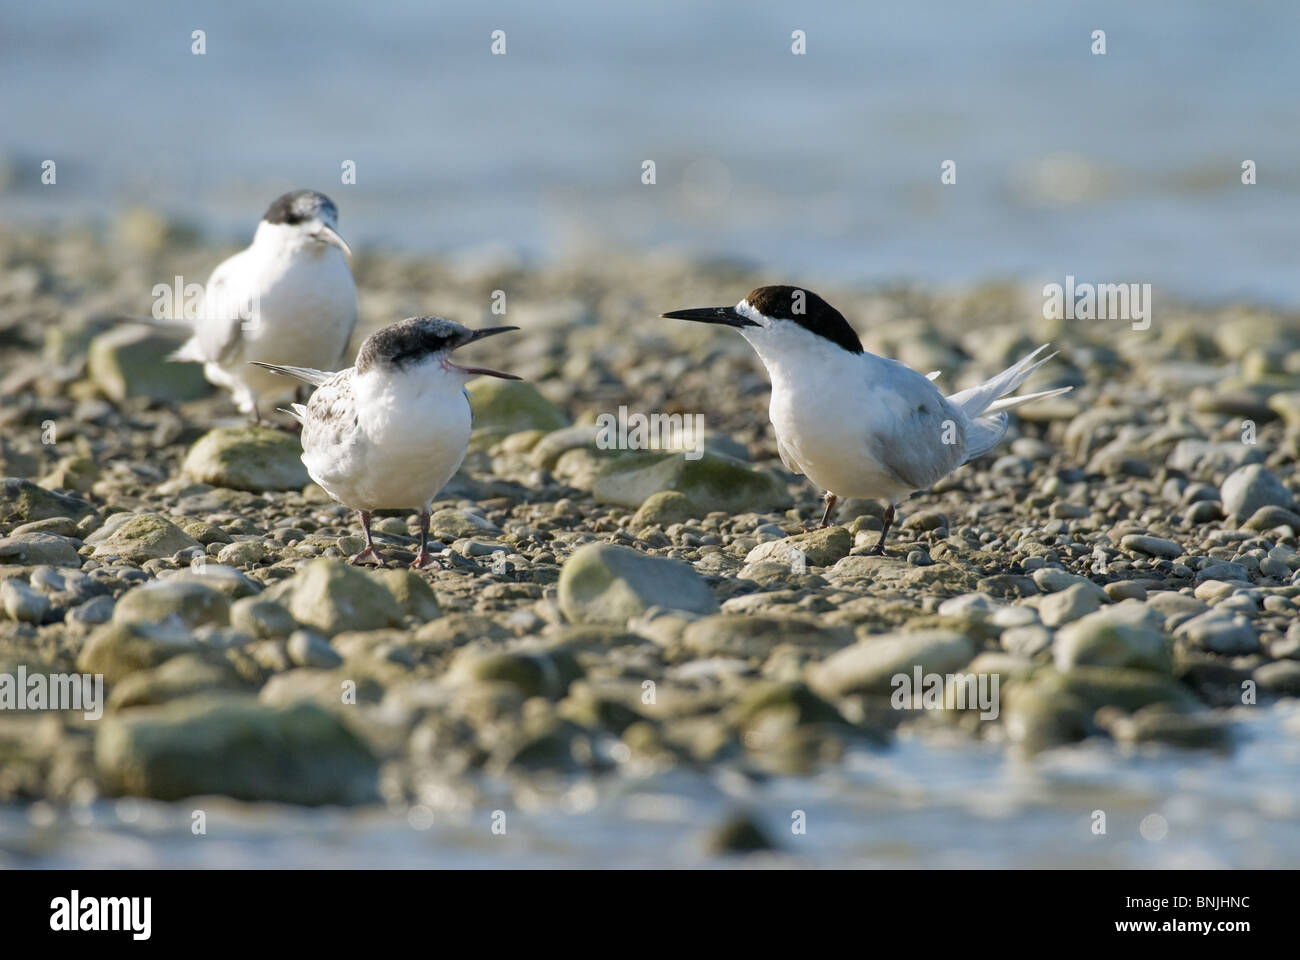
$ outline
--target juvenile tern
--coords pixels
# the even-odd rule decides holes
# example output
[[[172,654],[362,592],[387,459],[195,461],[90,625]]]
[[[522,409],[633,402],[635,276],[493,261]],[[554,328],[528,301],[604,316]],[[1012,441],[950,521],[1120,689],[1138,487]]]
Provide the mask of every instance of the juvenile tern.
[[[214,384],[230,391],[240,410],[259,421],[261,402],[276,400],[291,390],[283,379],[249,364],[254,361],[274,362],[293,357],[310,366],[330,369],[339,366],[357,320],[357,297],[354,281],[344,256],[352,251],[337,232],[337,208],[326,195],[308,189],[284,194],[271,204],[258,226],[250,246],[222,262],[211,275],[189,340],[171,356],[173,360],[203,362],[205,377]]]
[[[509,326],[473,330],[441,317],[412,317],[379,329],[362,343],[355,366],[333,373],[307,368],[252,361],[264,370],[302,380],[318,387],[306,404],[293,403],[290,411],[301,423],[302,460],[310,475],[333,499],[359,512],[367,546],[350,560],[354,565],[369,558],[384,566],[385,560],[373,543],[370,527],[371,513],[381,509],[418,509],[421,546],[410,567],[420,568],[432,558],[427,550],[430,502],[454,474],[465,457],[473,416],[464,384],[479,375],[518,380],[517,376],[489,368],[454,364],[450,356],[458,347],[517,328]]]

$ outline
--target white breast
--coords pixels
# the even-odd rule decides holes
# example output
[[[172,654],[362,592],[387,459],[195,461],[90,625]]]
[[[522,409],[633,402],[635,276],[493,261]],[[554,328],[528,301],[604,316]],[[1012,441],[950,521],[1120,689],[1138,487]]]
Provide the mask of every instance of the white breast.
[[[327,432],[322,432],[322,441],[308,449],[305,438],[303,460],[312,478],[337,500],[356,509],[415,509],[425,507],[452,477],[464,458],[471,429],[471,412],[460,377],[450,376],[436,360],[394,375],[378,370],[353,378],[355,413],[353,424],[333,442]]]
[[[262,264],[256,285],[262,292],[256,323],[245,324],[241,361],[257,360],[330,370],[347,366],[352,358],[343,356],[356,321],[357,303],[354,281],[342,253],[333,247],[320,247]],[[283,390],[284,379],[257,368],[244,371],[244,381],[252,386],[256,383],[262,388],[256,392]]]
[[[343,356],[356,322],[357,308],[355,284],[341,251],[310,241],[309,247],[259,242],[221,264],[210,277],[198,337],[209,380],[234,391],[245,410],[256,399],[264,399],[264,407],[295,389],[290,380],[249,364],[252,360],[332,370],[347,366],[352,358]]]
[[[780,445],[791,465],[818,486],[841,497],[877,498],[895,502],[932,481],[926,469],[917,469],[918,462],[934,461],[941,474],[953,468],[960,451],[943,445],[939,429],[914,429],[920,408],[926,421],[940,422],[951,413],[942,397],[925,378],[897,364],[868,353],[853,354],[821,338],[797,331],[790,334],[745,330],[764,363],[773,382],[769,414]],[[925,483],[914,482],[920,474],[928,475]]]

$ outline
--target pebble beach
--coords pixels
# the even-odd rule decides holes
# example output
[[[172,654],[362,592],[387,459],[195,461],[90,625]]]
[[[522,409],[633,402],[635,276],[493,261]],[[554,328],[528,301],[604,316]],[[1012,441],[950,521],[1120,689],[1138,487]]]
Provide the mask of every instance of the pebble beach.
[[[290,417],[253,427],[191,365],[166,362],[181,335],[121,317],[149,315],[155,286],[202,275],[231,251],[146,210],[133,210],[105,230],[0,231],[0,673],[102,675],[103,712],[0,709],[0,866],[736,866],[1292,866],[1300,853],[1296,770],[1300,752],[1300,317],[1244,302],[1202,306],[1163,299],[1147,330],[1122,321],[1046,319],[1041,291],[997,283],[950,290],[816,287],[845,312],[867,349],[931,372],[946,393],[977,383],[1047,341],[1060,353],[1024,389],[1073,391],[1017,410],[1002,446],[902,504],[884,556],[870,556],[885,504],[843,500],[829,528],[804,532],[821,514],[820,490],[783,468],[767,418],[767,376],[740,336],[657,317],[683,305],[726,303],[772,278],[741,265],[665,253],[527,265],[509,258],[443,259],[360,249],[352,262],[362,316],[349,356],[368,332],[409,315],[441,315],[473,327],[510,323],[521,330],[483,344],[477,358],[525,378],[471,382],[474,434],[463,468],[433,504],[434,567],[406,570],[417,540],[413,514],[378,515],[376,540],[395,563],[380,571],[345,563],[363,545],[356,517],[309,481]],[[607,449],[596,424],[619,412],[703,416],[703,451]]]

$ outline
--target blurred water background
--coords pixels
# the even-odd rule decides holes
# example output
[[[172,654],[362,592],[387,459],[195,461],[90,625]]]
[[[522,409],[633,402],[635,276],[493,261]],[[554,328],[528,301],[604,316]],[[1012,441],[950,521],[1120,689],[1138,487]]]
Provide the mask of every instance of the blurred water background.
[[[1300,45],[1300,9],[1286,0],[1240,4],[1179,0],[1025,3],[1018,0],[753,5],[742,0],[456,4],[426,2],[196,3],[65,1],[0,7],[0,218],[70,223],[109,219],[128,206],[155,207],[220,236],[244,240],[273,195],[307,185],[334,195],[350,242],[422,252],[552,258],[671,248],[759,263],[777,280],[958,285],[982,280],[1144,282],[1198,301],[1248,298],[1290,308],[1300,304],[1294,226],[1300,206],[1300,101],[1295,51]],[[40,184],[41,161],[57,161],[57,186]],[[1258,185],[1241,185],[1242,161],[1256,161]],[[957,162],[957,185],[939,184],[944,160]],[[491,32],[505,30],[506,55],[491,55]],[[1106,30],[1107,54],[1090,52],[1095,28]],[[356,185],[339,183],[344,160],[357,164]],[[641,184],[642,161],[656,162],[657,184]],[[790,53],[795,29],[806,32],[807,55]],[[190,53],[195,29],[206,32],[206,55]]]

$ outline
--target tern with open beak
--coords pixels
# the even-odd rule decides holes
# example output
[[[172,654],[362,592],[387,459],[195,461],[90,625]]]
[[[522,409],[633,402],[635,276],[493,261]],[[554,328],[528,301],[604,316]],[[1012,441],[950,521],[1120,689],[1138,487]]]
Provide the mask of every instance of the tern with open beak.
[[[788,469],[809,479],[826,491],[821,527],[826,527],[838,497],[876,498],[888,502],[881,535],[871,552],[881,555],[897,503],[914,492],[928,488],[961,465],[992,450],[1007,432],[1007,411],[1028,402],[1065,393],[1069,387],[1014,397],[1006,397],[1053,355],[1039,358],[1045,345],[984,383],[945,397],[929,378],[899,362],[868,353],[844,317],[814,292],[780,284],[757,288],[733,307],[713,307],[672,311],[662,317],[735,327],[753,347],[766,368],[772,385],[769,415],[775,429],[778,453]]]
[[[457,364],[450,359],[457,348],[518,327],[508,326],[473,330],[441,317],[412,317],[379,329],[362,343],[355,366],[332,374],[308,368],[257,362],[258,367],[317,386],[307,405],[294,403],[290,411],[302,424],[302,459],[310,475],[333,499],[359,512],[367,546],[351,559],[354,564],[369,560],[384,566],[385,560],[371,540],[371,512],[383,509],[416,509],[419,517],[420,548],[411,566],[419,569],[432,559],[427,550],[430,502],[452,477],[464,459],[472,427],[472,413],[465,384],[478,375],[516,380],[521,378],[490,368]]]

